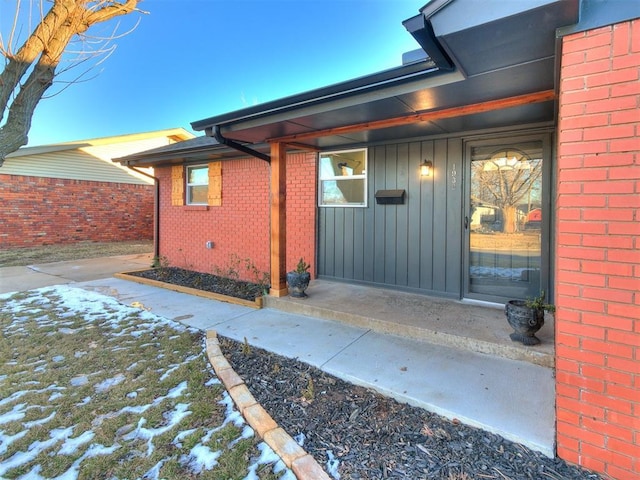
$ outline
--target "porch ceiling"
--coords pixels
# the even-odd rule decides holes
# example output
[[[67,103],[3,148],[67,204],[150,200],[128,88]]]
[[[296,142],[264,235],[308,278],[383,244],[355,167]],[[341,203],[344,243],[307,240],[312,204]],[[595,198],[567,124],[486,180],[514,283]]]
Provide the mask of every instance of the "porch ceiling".
[[[337,127],[366,124],[391,119],[399,119],[418,114],[428,117],[431,112],[436,116],[442,110],[554,89],[554,58],[549,58],[511,68],[507,71],[496,71],[465,79],[460,78],[458,73],[439,74],[441,81],[445,79],[450,81],[434,86],[353,105],[265,122],[253,119],[221,128],[225,136],[241,142],[255,143],[317,132],[324,132]],[[448,134],[477,129],[493,128],[550,121],[554,120],[554,100],[543,102],[444,119],[428,120],[416,123],[372,130],[364,128],[358,132],[345,135],[323,135],[313,139],[303,140],[305,144],[322,149],[360,142],[378,142],[394,139]]]

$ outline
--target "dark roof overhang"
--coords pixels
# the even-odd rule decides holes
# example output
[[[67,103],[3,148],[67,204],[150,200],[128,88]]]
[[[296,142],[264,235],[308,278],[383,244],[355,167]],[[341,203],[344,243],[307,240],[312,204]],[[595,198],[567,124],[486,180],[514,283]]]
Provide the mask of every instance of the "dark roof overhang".
[[[514,1],[492,0],[479,1],[473,0],[436,0],[426,5],[421,11],[426,23],[430,24],[440,45],[466,77],[508,69],[514,66],[554,57],[556,53],[556,30],[561,27],[577,23],[579,19],[580,0],[522,0]]]
[[[324,149],[393,139],[445,135],[462,131],[555,121],[555,102],[553,98],[500,109],[429,121],[428,116],[421,116],[418,122],[373,130],[365,128],[367,124],[391,118],[404,118],[468,105],[556,90],[556,29],[578,21],[579,0],[524,0],[516,2],[464,0],[435,0],[426,5],[417,16],[403,23],[426,51],[429,59],[369,76],[194,122],[191,126],[196,130],[219,129],[226,138],[246,144],[262,143],[307,136],[305,143],[311,148]],[[360,131],[333,135],[333,129],[346,125],[363,125]]]
[[[555,122],[557,30],[578,22],[581,0],[521,0],[514,2],[499,0],[433,0],[420,10],[420,14],[403,23],[426,52],[427,59],[371,75],[194,122],[192,128],[209,134],[218,130],[224,138],[268,154],[268,142],[287,143],[305,138],[297,144],[318,150],[411,138],[448,135],[459,132]],[[209,158],[231,158],[243,155],[216,142],[203,147],[181,152],[158,152],[157,162],[178,162]],[[499,105],[492,109],[465,110],[467,105]],[[369,128],[390,119],[399,119],[399,123]],[[500,107],[499,99],[524,99],[518,105],[508,100]],[[438,113],[457,109],[460,114],[444,116]]]
[[[113,161],[129,167],[151,167],[176,164],[195,163],[207,162],[221,160],[227,160],[246,156],[233,149],[219,143],[214,137],[202,136],[146,151],[120,158],[114,158]],[[266,154],[270,150],[268,144],[262,144],[252,147],[256,150]]]

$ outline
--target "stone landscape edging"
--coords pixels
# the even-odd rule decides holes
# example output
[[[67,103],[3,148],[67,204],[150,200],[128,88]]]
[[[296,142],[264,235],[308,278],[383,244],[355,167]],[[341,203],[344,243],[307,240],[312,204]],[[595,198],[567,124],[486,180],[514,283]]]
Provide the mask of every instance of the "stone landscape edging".
[[[311,455],[306,452],[285,430],[281,428],[252,395],[242,379],[234,370],[222,353],[215,329],[206,331],[206,350],[207,356],[217,376],[225,387],[243,417],[259,436],[282,460],[287,467],[292,470],[298,480],[331,480],[328,475]]]
[[[225,302],[250,307],[250,308],[261,309],[263,306],[263,298],[259,297],[252,301],[208,291],[192,288],[142,277],[132,274],[150,270],[148,268],[144,269],[117,273],[113,277],[125,280],[147,285],[163,288],[174,291]]]

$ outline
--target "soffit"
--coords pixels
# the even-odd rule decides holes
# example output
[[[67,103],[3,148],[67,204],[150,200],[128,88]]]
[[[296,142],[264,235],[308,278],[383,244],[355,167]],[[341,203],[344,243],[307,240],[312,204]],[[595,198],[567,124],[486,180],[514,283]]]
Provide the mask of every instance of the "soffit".
[[[428,88],[420,89],[359,104],[341,107],[273,122],[240,122],[222,129],[225,136],[241,142],[258,143],[271,139],[326,130],[340,126],[360,124],[393,118],[439,111],[445,109],[554,89],[554,58],[546,58],[535,62],[531,62],[511,68],[507,71],[495,71],[465,79],[454,73],[443,75],[451,81]],[[322,149],[362,142],[374,142],[394,139],[457,133],[469,128],[496,128],[511,125],[552,121],[554,115],[553,102],[546,102],[542,106],[538,104],[525,105],[505,111],[499,110],[452,119],[429,121],[377,130],[367,130],[354,134],[325,136],[303,141],[306,145]]]

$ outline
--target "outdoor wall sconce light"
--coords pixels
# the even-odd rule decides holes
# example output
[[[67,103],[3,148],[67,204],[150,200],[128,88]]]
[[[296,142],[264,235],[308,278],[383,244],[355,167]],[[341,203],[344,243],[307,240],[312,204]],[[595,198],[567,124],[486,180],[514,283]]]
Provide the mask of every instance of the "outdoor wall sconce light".
[[[431,176],[433,167],[433,163],[430,161],[425,159],[420,165],[420,173],[421,177],[427,177]]]

